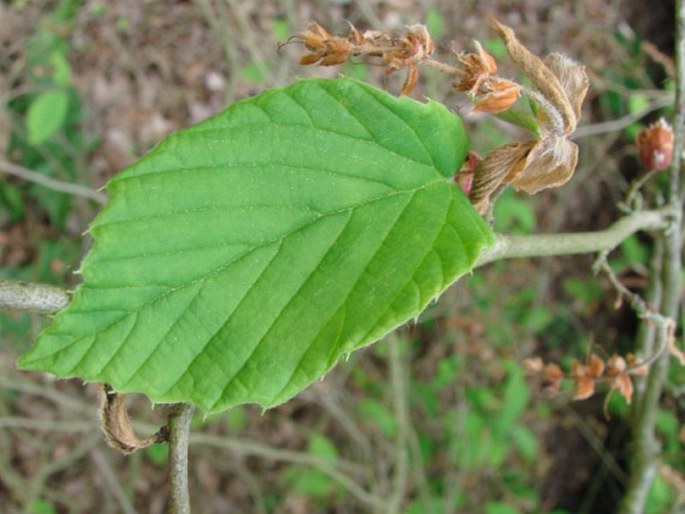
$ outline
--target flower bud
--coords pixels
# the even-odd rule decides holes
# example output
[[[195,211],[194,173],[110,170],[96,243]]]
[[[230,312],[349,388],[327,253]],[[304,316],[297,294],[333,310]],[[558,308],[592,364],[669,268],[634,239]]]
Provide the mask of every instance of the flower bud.
[[[638,133],[636,140],[636,144],[638,148],[640,161],[649,169],[660,171],[667,169],[671,163],[673,154],[674,136],[672,127],[666,122],[663,117]]]

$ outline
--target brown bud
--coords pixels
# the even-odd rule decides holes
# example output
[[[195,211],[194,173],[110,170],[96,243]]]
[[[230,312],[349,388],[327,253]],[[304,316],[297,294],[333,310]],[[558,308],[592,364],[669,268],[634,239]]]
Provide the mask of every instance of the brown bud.
[[[664,118],[661,119],[639,132],[636,139],[640,160],[645,167],[658,171],[662,171],[666,169],[670,166],[673,156],[674,136],[672,127],[666,122]]]

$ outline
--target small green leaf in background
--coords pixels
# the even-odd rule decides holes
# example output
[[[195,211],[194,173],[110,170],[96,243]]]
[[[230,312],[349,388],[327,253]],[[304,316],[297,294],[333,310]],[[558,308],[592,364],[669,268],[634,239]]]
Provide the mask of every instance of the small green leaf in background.
[[[159,467],[162,467],[166,465],[168,458],[168,444],[154,444],[144,449],[146,454],[153,463]]]
[[[26,123],[28,134],[28,140],[30,144],[35,145],[43,143],[56,133],[62,126],[66,118],[68,107],[68,97],[67,92],[61,89],[53,89],[42,93],[32,101],[28,109]]]
[[[32,503],[30,512],[33,514],[56,514],[57,512],[53,504],[47,501],[43,500],[37,500]]]
[[[359,406],[362,418],[366,421],[376,423],[386,437],[392,437],[397,433],[397,420],[391,411],[383,404],[370,398],[363,398],[360,402]]]
[[[63,51],[55,50],[50,54],[50,59],[53,69],[53,80],[56,85],[61,86],[67,86],[71,85],[71,67]]]
[[[342,357],[373,342],[417,315],[459,277],[470,270],[483,248],[493,242],[492,233],[452,179],[468,150],[461,122],[441,104],[396,97],[351,79],[307,80],[236,103],[217,116],[170,136],[140,161],[109,181],[109,202],[89,228],[95,243],[82,265],[83,282],[69,306],[58,315],[19,362],[21,367],[111,384],[118,392],[141,391],[154,402],[192,402],[210,414],[246,402],[269,407],[282,403],[325,374]]]
[[[518,514],[519,512],[517,509],[504,503],[500,502],[488,502],[485,507],[485,514]]]
[[[535,226],[536,219],[533,204],[528,200],[524,201],[516,192],[513,188],[506,188],[498,199],[495,205],[494,211],[495,223],[495,229],[499,231],[520,234],[527,234],[532,232]]]
[[[324,459],[334,461],[338,458],[338,451],[334,444],[325,435],[318,433],[313,433],[309,439],[308,448],[311,453]]]
[[[271,29],[274,36],[277,41],[285,41],[290,35],[290,30],[286,20],[276,18],[272,20],[271,25]]]
[[[426,24],[428,31],[432,38],[437,39],[441,37],[444,32],[444,20],[442,15],[439,10],[435,8],[431,8],[427,13],[426,18]]]
[[[319,470],[300,466],[292,466],[285,471],[284,479],[288,482],[293,493],[320,498],[326,496],[335,490],[336,483],[327,475]]]

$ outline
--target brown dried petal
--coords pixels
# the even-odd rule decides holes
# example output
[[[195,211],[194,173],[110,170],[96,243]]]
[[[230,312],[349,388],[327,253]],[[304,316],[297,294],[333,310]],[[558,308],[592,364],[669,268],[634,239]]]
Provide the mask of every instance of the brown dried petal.
[[[539,357],[528,358],[524,359],[523,364],[526,374],[530,375],[538,373],[542,371],[544,367],[544,361]]]
[[[512,143],[497,148],[492,151],[481,161],[477,167],[469,197],[470,201],[478,211],[482,213],[486,211],[489,205],[491,196],[505,183],[505,179],[509,176],[514,176],[527,164],[527,157],[531,150],[537,145],[537,140],[520,143]]]
[[[518,172],[512,175],[508,175],[507,180],[518,190],[522,190],[530,194],[534,194],[542,190],[552,187],[557,187],[567,182],[572,176],[576,168],[578,157],[578,145],[562,137],[547,136],[549,137],[539,140],[526,157],[526,163]]]
[[[493,78],[487,81],[487,87],[490,91],[482,96],[473,109],[476,112],[499,113],[507,110],[516,102],[520,94],[521,87],[516,83],[503,79]]]
[[[593,380],[588,378],[581,378],[576,381],[575,386],[575,391],[574,400],[583,400],[591,397],[594,393],[595,388],[595,384]]]
[[[518,40],[513,30],[509,27],[492,18],[492,26],[504,43],[512,59],[542,94],[545,98],[561,115],[565,134],[570,134],[575,130],[577,119],[574,107],[567,96],[566,92],[559,79],[540,58],[524,47]]]
[[[624,374],[616,377],[612,382],[612,389],[617,391],[625,398],[626,402],[630,404],[632,399],[633,389],[633,385],[632,380],[630,376]]]
[[[434,51],[434,44],[426,26],[421,24],[416,24],[409,27],[409,31],[408,36],[414,38],[418,41],[425,56],[431,55]]]
[[[607,376],[615,376],[623,373],[627,370],[627,365],[625,359],[619,355],[613,354],[607,361],[607,368],[606,372]]]
[[[557,393],[560,391],[562,378],[563,378],[563,373],[561,369],[556,363],[550,363],[545,366],[543,380],[542,385],[544,389],[550,393]]]
[[[597,378],[601,377],[604,371],[605,367],[603,360],[598,356],[596,354],[592,354],[589,360],[588,364],[589,372],[589,376],[594,377],[592,378]]]
[[[402,96],[407,95],[413,90],[415,86],[418,79],[418,66],[414,65],[410,65],[408,69],[407,75],[402,88],[401,93]]]
[[[332,66],[341,64],[345,62],[349,58],[351,54],[347,53],[332,53],[334,54],[327,55],[321,58],[320,65],[325,66]]]
[[[302,57],[299,62],[302,65],[308,65],[313,64],[319,61],[322,57],[324,55],[323,52],[319,52],[321,53],[316,53],[308,54]]]
[[[311,50],[315,50],[323,48],[326,46],[326,40],[330,38],[331,36],[324,28],[317,23],[313,22],[308,25],[306,30],[297,35],[304,45]]]

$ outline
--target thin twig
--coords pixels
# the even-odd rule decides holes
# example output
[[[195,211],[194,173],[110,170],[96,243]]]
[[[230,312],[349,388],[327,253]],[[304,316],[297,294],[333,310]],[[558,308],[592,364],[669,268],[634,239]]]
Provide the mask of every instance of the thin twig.
[[[190,514],[190,500],[188,480],[188,454],[190,427],[195,408],[192,404],[180,403],[172,407],[168,418],[169,440],[169,513],[174,514]]]
[[[0,171],[43,186],[52,190],[96,201],[100,204],[106,203],[107,196],[88,187],[58,180],[47,177],[41,174],[18,165],[0,159]]]
[[[618,132],[622,130],[626,127],[638,121],[651,112],[673,105],[674,98],[670,95],[663,98],[659,98],[651,102],[646,108],[635,113],[632,113],[617,119],[599,123],[585,125],[576,129],[573,136],[574,140],[590,136],[595,136],[600,134]]]
[[[408,438],[410,430],[410,423],[407,402],[407,376],[405,366],[406,358],[404,354],[407,350],[405,341],[397,337],[392,337],[388,340],[390,360],[391,390],[394,410],[397,423],[397,432],[395,442],[395,464],[393,476],[392,493],[385,512],[392,514],[401,512],[402,502],[406,494],[409,473],[408,444]]]
[[[43,314],[53,314],[66,307],[70,300],[69,294],[64,290],[57,287],[45,284],[37,284],[11,280],[0,280],[0,311],[25,311]]]
[[[325,474],[337,482],[359,501],[366,506],[383,512],[386,505],[384,499],[371,494],[363,488],[350,476],[341,470],[341,462],[338,460],[334,462],[309,454],[278,449],[245,440],[214,436],[207,434],[192,434],[190,439],[193,444],[201,444],[226,449],[232,452],[243,455],[253,455],[263,458],[311,466]]]
[[[101,450],[96,447],[91,451],[91,458],[97,467],[106,487],[107,492],[113,496],[124,514],[136,514],[137,512],[126,495],[121,485],[110,464]]]
[[[669,174],[668,201],[671,207],[672,227],[663,235],[663,259],[661,265],[661,274],[662,300],[660,314],[673,320],[677,319],[682,291],[681,280],[682,264],[681,249],[683,190],[681,186],[682,154],[685,144],[685,4],[683,0],[676,0],[676,117],[674,125],[675,140],[674,144],[673,161]],[[654,362],[647,377],[644,393],[638,406],[640,410],[639,415],[633,417],[635,422],[632,428],[633,438],[633,459],[627,489],[619,510],[619,514],[639,514],[645,511],[647,498],[659,465],[658,455],[660,447],[655,431],[656,418],[662,390],[667,377],[670,358],[668,351]],[[671,335],[668,330],[660,330],[656,336],[656,347],[663,346]]]

